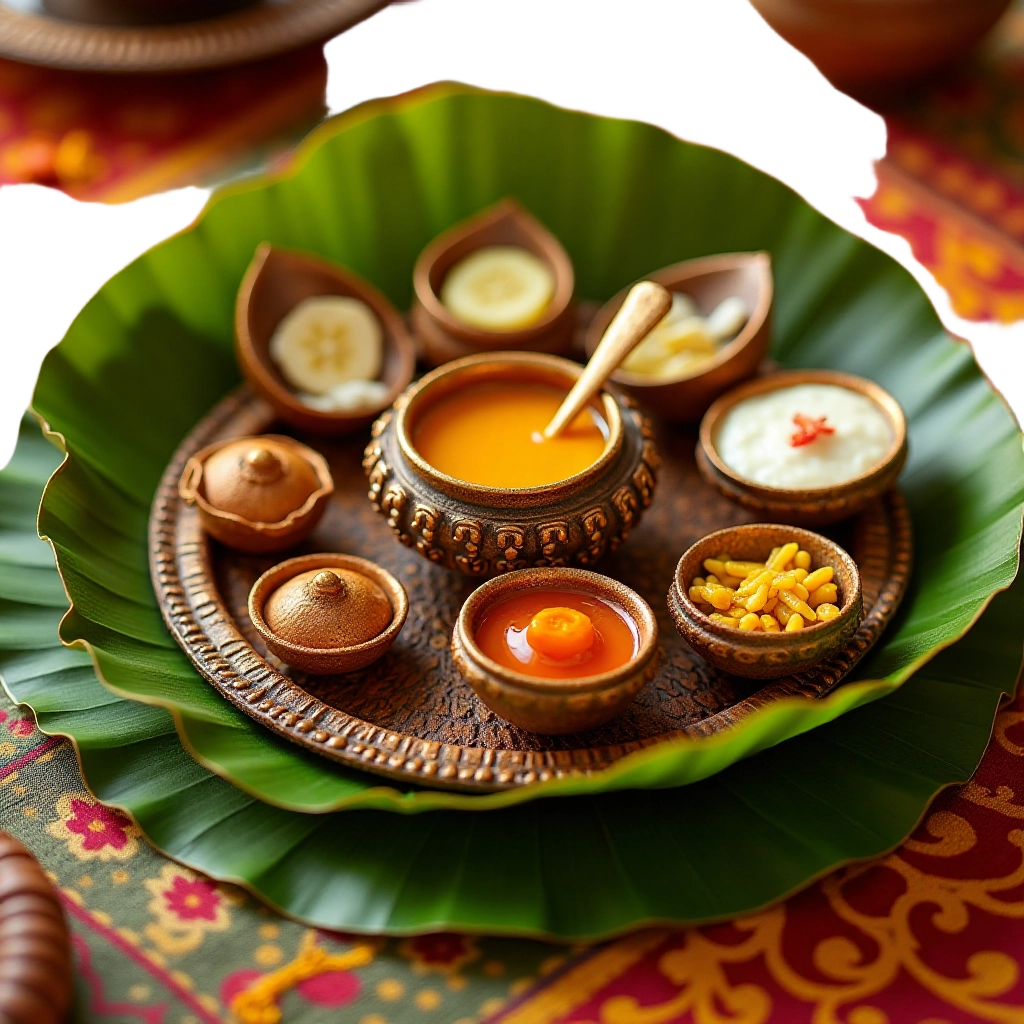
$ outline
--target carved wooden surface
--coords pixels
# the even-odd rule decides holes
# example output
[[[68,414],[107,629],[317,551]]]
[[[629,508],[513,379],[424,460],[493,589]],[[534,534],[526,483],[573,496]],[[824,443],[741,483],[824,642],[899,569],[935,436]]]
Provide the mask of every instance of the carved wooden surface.
[[[340,440],[300,437],[327,456],[337,487],[330,506],[311,537],[299,548],[274,556],[250,556],[229,551],[203,536],[195,510],[177,499],[176,486],[184,462],[197,448],[222,437],[282,430],[269,408],[243,388],[223,401],[184,441],[165,473],[151,516],[151,562],[154,584],[168,626],[199,671],[227,699],[273,731],[331,758],[410,781],[478,790],[511,787],[565,774],[599,770],[633,751],[675,736],[713,734],[781,696],[819,697],[833,688],[878,638],[902,597],[910,571],[911,535],[908,512],[897,492],[875,502],[853,523],[828,530],[857,560],[863,576],[865,619],[848,648],[812,673],[763,684],[721,675],[694,654],[674,629],[665,600],[679,555],[702,535],[727,525],[751,521],[751,514],[727,501],[700,478],[694,462],[695,432],[659,428],[658,443],[663,462],[656,499],[624,546],[601,561],[598,570],[623,581],[645,597],[658,616],[664,658],[656,676],[621,717],[585,735],[545,737],[527,733],[504,722],[481,704],[453,667],[449,647],[453,624],[475,581],[432,564],[401,544],[371,505],[361,461],[365,439]],[[245,602],[252,583],[266,569],[286,556],[319,550],[344,552],[372,559],[396,575],[408,589],[411,613],[391,652],[372,667],[344,677],[311,677],[287,668],[267,652],[248,619]]]

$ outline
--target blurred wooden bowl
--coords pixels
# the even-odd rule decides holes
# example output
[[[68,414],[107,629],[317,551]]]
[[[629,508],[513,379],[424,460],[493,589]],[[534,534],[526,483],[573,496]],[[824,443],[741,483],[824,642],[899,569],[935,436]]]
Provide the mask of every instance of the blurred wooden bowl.
[[[965,56],[1005,12],[1011,0],[750,0],[754,7],[779,35],[807,56],[832,83],[844,91],[870,95],[919,80]]]

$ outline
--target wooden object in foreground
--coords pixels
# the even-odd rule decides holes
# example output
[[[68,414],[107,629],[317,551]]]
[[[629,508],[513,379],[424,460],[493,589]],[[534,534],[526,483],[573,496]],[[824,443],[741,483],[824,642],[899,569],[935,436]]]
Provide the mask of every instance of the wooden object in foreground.
[[[861,572],[865,618],[848,645],[813,671],[760,685],[723,674],[695,654],[672,627],[664,601],[681,552],[710,531],[754,519],[702,480],[694,464],[694,433],[672,430],[661,437],[662,466],[658,497],[622,550],[608,553],[601,570],[644,597],[661,621],[662,661],[653,679],[622,714],[588,733],[544,737],[512,726],[488,710],[461,679],[449,650],[452,629],[475,584],[460,574],[442,571],[400,543],[367,501],[360,465],[363,444],[355,438],[318,441],[337,485],[328,510],[301,551],[347,551],[376,562],[401,581],[409,596],[409,618],[387,655],[361,672],[343,676],[288,675],[248,620],[247,598],[254,581],[278,558],[237,554],[208,541],[196,510],[178,499],[176,482],[190,454],[220,438],[274,429],[274,412],[244,387],[223,400],[185,439],[166,470],[153,504],[150,522],[150,561],[154,589],[168,628],[198,671],[221,696],[269,729],[315,753],[404,782],[479,791],[512,788],[555,777],[597,772],[635,751],[673,739],[714,734],[731,727],[757,709],[785,697],[817,698],[831,691],[881,636],[908,585],[912,529],[906,505],[896,490],[870,502],[857,519],[830,529],[829,534],[851,553]],[[550,535],[551,554],[531,553],[531,566],[545,558],[559,558],[558,535]],[[430,544],[428,519],[420,515],[415,540]],[[460,532],[463,551],[472,534]]]
[[[38,862],[17,839],[5,832],[0,832],[0,1019],[7,1024],[62,1024],[71,1005],[73,985],[69,932],[57,894]]]

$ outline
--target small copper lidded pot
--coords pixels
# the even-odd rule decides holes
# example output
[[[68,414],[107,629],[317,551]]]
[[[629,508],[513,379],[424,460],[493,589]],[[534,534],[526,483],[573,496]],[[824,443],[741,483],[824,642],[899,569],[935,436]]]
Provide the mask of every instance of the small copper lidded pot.
[[[502,575],[482,585],[465,601],[453,632],[452,653],[457,668],[483,703],[499,716],[525,730],[541,734],[567,734],[593,729],[622,713],[646,683],[654,677],[659,658],[657,621],[649,605],[635,592],[623,584],[594,572],[564,568],[535,568]],[[564,598],[565,591],[598,602],[624,618],[632,635],[632,652],[615,668],[588,676],[583,666],[579,677],[545,678],[512,668],[489,657],[478,642],[478,630],[492,612],[511,599],[523,600],[536,593],[541,603]]]
[[[750,524],[712,532],[690,547],[679,560],[668,596],[668,608],[677,629],[694,650],[722,672],[754,679],[778,678],[809,670],[843,648],[857,631],[862,617],[862,590],[859,569],[850,555],[840,546],[824,536],[805,529],[777,524]],[[826,621],[812,621],[795,631],[749,631],[715,621],[691,599],[690,588],[695,578],[707,576],[706,559],[716,559],[726,551],[736,561],[764,562],[771,550],[793,542],[810,555],[813,568],[832,567],[837,615]]]
[[[470,354],[500,350],[523,350],[565,355],[570,349],[575,322],[573,263],[557,238],[515,200],[508,198],[442,233],[423,250],[415,265],[413,278],[415,297],[410,318],[425,361],[433,366]],[[469,256],[492,247],[505,247],[522,251],[547,271],[551,287],[549,300],[526,323],[501,328],[465,318],[445,302],[445,287],[450,273]],[[476,281],[480,293],[503,289],[492,267],[489,278]]]
[[[501,475],[508,454],[498,441],[483,454],[496,475],[494,484],[475,483],[437,468],[418,448],[428,424],[448,400],[461,396],[499,407],[502,396],[538,386],[564,397],[583,372],[581,366],[568,360],[545,354],[503,352],[465,357],[432,371],[415,384],[374,425],[363,463],[370,482],[369,499],[400,541],[434,563],[476,578],[527,568],[550,566],[592,566],[622,543],[652,501],[659,462],[650,424],[628,397],[616,390],[603,390],[587,404],[604,435],[594,451],[594,458],[577,471],[535,486],[511,486]],[[465,437],[467,451],[474,437]]]
[[[771,373],[740,384],[713,403],[701,422],[696,453],[698,468],[706,480],[728,498],[770,521],[811,526],[833,523],[853,515],[895,485],[909,452],[905,417],[897,400],[874,381],[838,371],[806,369]],[[770,448],[743,450],[744,440],[755,446],[765,438],[772,438]]]
[[[287,664],[312,674],[338,674],[360,670],[378,659],[389,649],[403,627],[408,611],[408,598],[405,589],[393,576],[377,564],[359,557],[333,553],[320,553],[289,559],[271,568],[258,579],[249,593],[248,608],[250,619],[270,651]]]
[[[205,531],[229,547],[252,553],[278,551],[305,540],[320,518],[335,487],[326,461],[318,452],[286,436],[262,435],[224,440],[205,447],[188,459],[179,483],[179,494],[184,501],[197,507]]]

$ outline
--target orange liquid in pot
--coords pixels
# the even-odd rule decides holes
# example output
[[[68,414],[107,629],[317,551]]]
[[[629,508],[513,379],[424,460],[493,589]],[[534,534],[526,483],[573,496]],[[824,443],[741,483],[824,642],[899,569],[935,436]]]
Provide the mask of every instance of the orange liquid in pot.
[[[574,679],[596,675],[621,667],[635,657],[639,646],[639,636],[636,626],[624,610],[594,596],[577,591],[537,589],[514,595],[499,602],[487,611],[476,628],[474,638],[481,651],[498,664],[532,676],[556,679]],[[541,613],[571,608],[587,618],[592,628],[592,641],[585,649],[564,658],[551,657],[530,645],[531,632],[537,638],[536,628],[530,628],[540,618],[543,628],[551,628],[552,622]],[[559,645],[544,643],[546,650],[557,650]],[[562,649],[573,649],[562,640]]]
[[[579,473],[597,461],[604,451],[608,429],[604,419],[591,409],[584,410],[559,437],[548,441],[541,435],[568,392],[540,382],[510,380],[506,382],[485,383],[443,396],[423,411],[412,429],[412,443],[421,456],[440,472],[469,483],[505,489],[535,487],[558,482]]]

